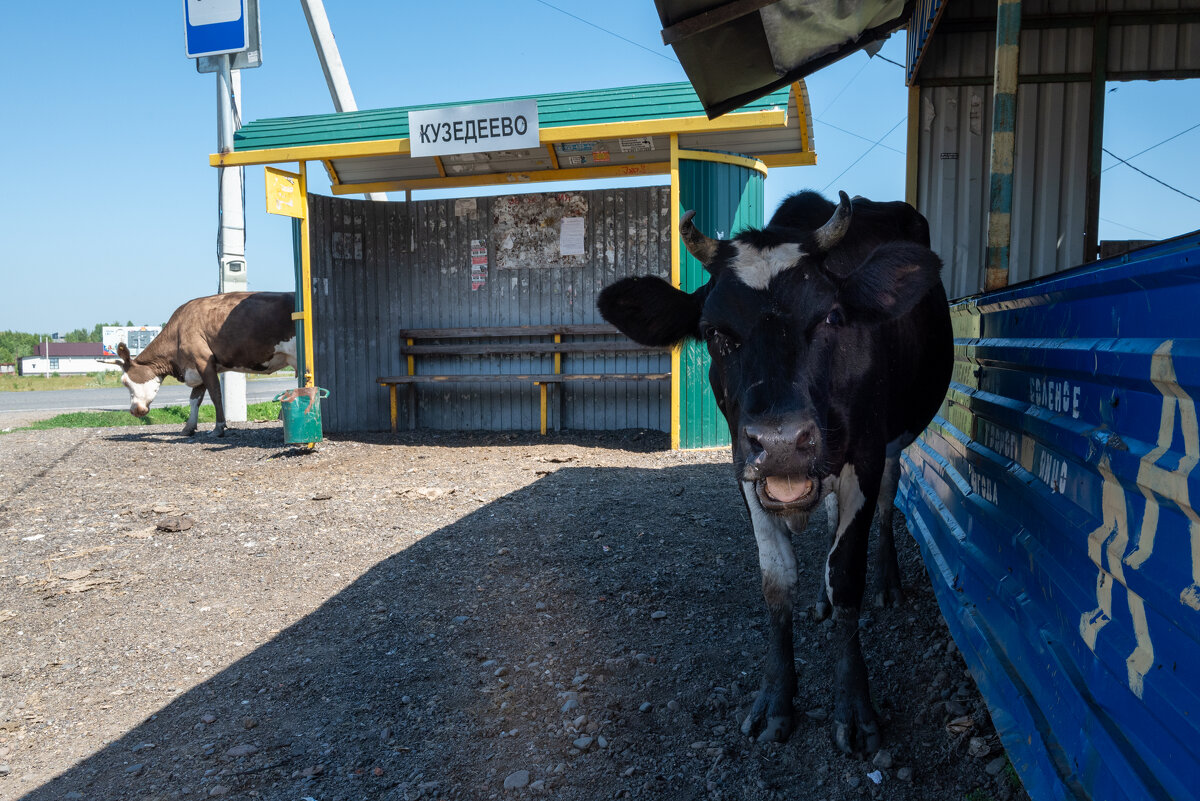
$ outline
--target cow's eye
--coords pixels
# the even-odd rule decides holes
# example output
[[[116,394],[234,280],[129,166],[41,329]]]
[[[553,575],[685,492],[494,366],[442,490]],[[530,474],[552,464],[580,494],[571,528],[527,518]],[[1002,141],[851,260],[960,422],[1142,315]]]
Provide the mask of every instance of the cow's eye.
[[[704,333],[706,341],[711,349],[722,355],[726,355],[735,350],[739,344],[734,336],[715,327],[708,327]]]
[[[827,315],[824,321],[825,324],[832,326],[840,326],[844,323],[844,319],[841,310],[837,308],[833,308]]]

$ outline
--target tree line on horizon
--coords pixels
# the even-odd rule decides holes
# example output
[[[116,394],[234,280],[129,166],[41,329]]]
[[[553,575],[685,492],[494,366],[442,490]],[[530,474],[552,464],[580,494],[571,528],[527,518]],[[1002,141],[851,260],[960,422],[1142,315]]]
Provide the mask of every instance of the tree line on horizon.
[[[31,333],[0,330],[0,363],[15,363],[22,357],[33,355],[36,347],[45,339],[50,340],[50,333]],[[106,326],[120,326],[119,322],[115,321],[111,323],[99,323],[90,329],[79,328],[61,335],[62,341],[76,343],[89,342],[102,343],[102,329]],[[133,326],[132,320],[124,325]]]

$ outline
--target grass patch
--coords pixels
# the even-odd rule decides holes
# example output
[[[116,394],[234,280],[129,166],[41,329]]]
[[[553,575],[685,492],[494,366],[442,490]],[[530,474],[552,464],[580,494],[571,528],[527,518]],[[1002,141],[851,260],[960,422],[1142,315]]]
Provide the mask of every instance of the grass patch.
[[[12,374],[0,374],[0,392],[11,391],[31,391],[121,387],[122,372],[117,370],[74,375],[30,375],[20,376]],[[268,377],[283,377],[294,376],[294,371],[289,367],[267,376],[255,374],[246,374],[248,382]],[[165,376],[163,385],[182,385],[179,381],[170,376]]]
[[[191,407],[177,405],[154,409],[145,418],[135,418],[129,411],[71,412],[33,423],[21,430],[42,430],[58,428],[78,428],[183,424],[187,421]],[[281,406],[280,402],[264,402],[247,405],[247,420],[252,422],[267,421],[278,419]],[[204,405],[199,408],[199,423],[215,423],[215,408],[211,405]]]

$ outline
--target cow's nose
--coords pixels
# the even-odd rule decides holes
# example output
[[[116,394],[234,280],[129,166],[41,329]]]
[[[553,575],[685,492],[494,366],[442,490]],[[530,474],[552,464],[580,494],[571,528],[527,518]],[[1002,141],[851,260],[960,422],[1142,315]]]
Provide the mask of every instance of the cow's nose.
[[[816,448],[818,428],[812,420],[791,419],[771,422],[755,422],[746,424],[741,431],[748,448],[747,463],[753,466],[763,468],[778,463],[789,463],[798,455],[811,452]]]
[[[148,413],[148,407],[140,405],[136,405],[131,408],[131,412],[134,416],[139,417],[145,417]]]

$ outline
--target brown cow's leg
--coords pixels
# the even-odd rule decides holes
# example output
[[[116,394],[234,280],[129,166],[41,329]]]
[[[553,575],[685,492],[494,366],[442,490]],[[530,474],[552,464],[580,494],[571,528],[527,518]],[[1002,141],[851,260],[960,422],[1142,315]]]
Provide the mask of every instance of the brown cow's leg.
[[[192,388],[189,403],[190,409],[189,416],[182,433],[186,436],[191,436],[195,433],[198,423],[198,410],[202,402],[206,389],[203,384]]]
[[[223,437],[226,429],[225,416],[223,406],[223,397],[217,369],[210,364],[203,371],[204,382],[207,387],[215,409],[215,424],[212,435],[218,437]]]
[[[878,466],[872,474],[869,461],[868,468],[860,475],[850,463],[844,467],[838,479],[839,525],[826,565],[826,583],[833,609],[835,643],[841,648],[835,672],[834,740],[839,749],[848,754],[870,754],[879,749],[880,737],[877,717],[871,703],[866,666],[861,651],[859,636],[859,612],[865,588],[868,538],[880,481]]]
[[[761,742],[786,740],[794,728],[794,713],[792,700],[796,690],[796,678],[794,662],[792,593],[797,577],[795,560],[788,527],[783,519],[766,513],[760,506],[752,482],[742,482],[741,489],[750,512],[758,549],[763,592],[768,612],[769,638],[767,658],[761,687],[753,705],[742,725],[742,733],[755,737]]]

